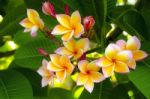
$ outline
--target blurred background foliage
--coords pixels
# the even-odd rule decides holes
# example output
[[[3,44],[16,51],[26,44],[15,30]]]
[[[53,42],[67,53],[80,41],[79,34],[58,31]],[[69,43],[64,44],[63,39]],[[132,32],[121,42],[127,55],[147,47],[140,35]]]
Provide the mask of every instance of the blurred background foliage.
[[[41,4],[46,0],[0,0],[0,71],[0,99],[150,99],[150,59],[149,57],[145,60],[137,64],[137,69],[129,74],[127,75],[121,75],[117,74],[101,83],[95,85],[94,91],[90,94],[85,90],[81,87],[76,87],[74,80],[76,77],[76,73],[71,77],[67,77],[67,79],[61,84],[56,81],[54,88],[46,87],[41,89],[41,78],[36,72],[37,68],[41,65],[41,61],[44,57],[38,53],[37,48],[44,48],[47,52],[51,53],[58,47],[53,44],[51,40],[47,38],[39,31],[37,37],[31,38],[29,33],[23,33],[23,28],[18,23],[26,16],[26,12],[27,8],[31,8],[37,10],[47,26],[51,29],[57,24],[56,20],[49,16],[44,15],[41,10]],[[150,14],[150,0],[49,0],[53,3],[57,13],[64,13],[63,9],[65,4],[69,5],[71,12],[78,9],[83,17],[88,15],[92,15],[96,20],[96,24],[94,28],[96,32],[91,40],[94,42],[99,42],[104,48],[108,43],[116,40],[121,38],[125,38],[129,35],[136,35],[141,39],[142,43],[142,49],[149,53],[150,53]],[[98,55],[93,53],[87,56],[91,58]],[[100,48],[96,51],[101,52],[103,51]]]

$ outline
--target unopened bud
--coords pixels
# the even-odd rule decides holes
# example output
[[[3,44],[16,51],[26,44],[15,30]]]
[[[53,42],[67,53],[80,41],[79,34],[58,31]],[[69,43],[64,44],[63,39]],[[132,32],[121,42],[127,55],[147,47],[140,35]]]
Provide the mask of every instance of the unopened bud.
[[[95,22],[94,18],[91,16],[86,16],[83,21],[84,27],[86,31],[88,31],[94,26]]]
[[[65,12],[65,14],[69,15],[69,6],[66,4],[64,8]]]
[[[44,14],[49,15],[53,16],[52,17],[56,18],[56,14],[53,4],[47,1],[48,2],[44,2],[42,6],[42,10]]]
[[[38,48],[38,52],[42,55],[44,56],[48,56],[49,54],[42,48]]]

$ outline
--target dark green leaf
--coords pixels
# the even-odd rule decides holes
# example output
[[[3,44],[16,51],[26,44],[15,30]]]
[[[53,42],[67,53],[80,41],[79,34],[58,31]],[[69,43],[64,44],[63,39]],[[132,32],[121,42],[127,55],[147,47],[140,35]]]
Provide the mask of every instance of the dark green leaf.
[[[18,72],[11,70],[7,70],[9,71],[1,71],[0,74],[0,98],[3,99],[33,99],[32,90],[31,86],[28,81],[23,75]]]
[[[42,59],[44,58],[44,57],[40,55],[37,49],[39,48],[43,48],[45,50],[50,53],[54,53],[54,51],[57,47],[50,39],[44,38],[41,38],[37,39],[22,45],[16,52],[15,55],[15,60],[16,64],[19,64],[17,65],[22,66],[28,68],[36,69],[40,66],[41,66]]]

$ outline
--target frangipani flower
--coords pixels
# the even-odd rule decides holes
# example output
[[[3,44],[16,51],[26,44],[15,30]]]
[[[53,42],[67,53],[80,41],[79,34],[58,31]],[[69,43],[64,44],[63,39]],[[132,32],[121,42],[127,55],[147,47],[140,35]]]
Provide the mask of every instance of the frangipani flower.
[[[55,78],[54,72],[51,71],[47,69],[48,61],[44,59],[43,58],[42,65],[37,71],[39,75],[40,74],[42,77],[42,82],[41,80],[42,87],[44,87],[48,85],[49,83],[52,87],[54,82],[54,76]]]
[[[71,17],[65,14],[57,14],[56,17],[58,21],[60,24],[55,26],[55,27],[51,33],[51,34],[56,35],[62,35],[63,33],[62,39],[63,41],[67,41],[71,39],[72,37],[73,36],[77,38],[79,38],[81,35],[82,34],[84,33],[84,28],[82,24],[81,23],[81,17],[78,11],[76,11],[72,13]]]
[[[132,59],[132,52],[128,50],[121,50],[121,48],[117,45],[113,44],[109,44],[105,51],[105,55],[99,60],[97,64],[101,67],[102,67],[102,71],[103,71],[105,77],[109,77],[109,76],[113,75],[114,71],[120,73],[128,73],[129,71],[129,69],[127,63],[130,62],[128,61]]]
[[[103,81],[105,78],[102,74],[98,72],[100,70],[100,66],[99,68],[94,61],[89,63],[88,61],[84,60],[83,60],[78,63],[78,67],[80,71],[79,75],[78,73],[77,81],[77,85],[84,85],[85,89],[91,93],[92,92],[94,87],[94,83],[97,83]]]
[[[27,18],[23,19],[20,23],[20,25],[24,27],[25,28],[24,32],[31,32],[31,36],[33,36],[33,37],[37,35],[37,33],[35,33],[39,30],[37,29],[41,29],[41,31],[44,27],[44,24],[37,11],[33,9],[27,9]]]
[[[63,42],[64,46],[65,47],[62,47],[58,48],[55,52],[58,54],[62,55],[66,55],[70,57],[72,57],[73,55],[74,59],[76,59],[80,58],[83,54],[84,53],[88,50],[89,46],[89,42],[88,38],[83,38],[77,41],[73,39],[70,40],[66,42]]]
[[[116,43],[117,45],[121,47],[121,49],[126,50],[131,50],[133,57],[129,62],[128,65],[131,69],[135,69],[136,67],[136,61],[144,59],[146,56],[147,58],[147,53],[141,50],[140,49],[141,45],[140,41],[136,36],[132,36],[131,39],[130,37],[126,43],[124,40],[118,40]]]
[[[71,74],[72,73],[74,69],[74,65],[70,62],[70,59],[66,56],[65,55],[61,56],[56,54],[51,54],[50,57],[51,60],[48,64],[48,68],[47,66],[48,70],[50,70],[56,72],[56,77],[57,77],[59,81],[63,81],[66,77],[66,76]]]

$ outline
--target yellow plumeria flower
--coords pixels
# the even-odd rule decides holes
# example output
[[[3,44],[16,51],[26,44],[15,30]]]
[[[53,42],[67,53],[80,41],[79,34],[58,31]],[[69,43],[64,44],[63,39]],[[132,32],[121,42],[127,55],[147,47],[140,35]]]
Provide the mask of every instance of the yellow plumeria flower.
[[[136,61],[138,61],[144,59],[146,56],[147,58],[147,53],[141,50],[140,49],[141,45],[140,40],[135,36],[133,36],[129,38],[127,42],[126,42],[123,40],[118,40],[116,43],[117,45],[121,47],[121,49],[126,50],[131,50],[132,54],[133,54],[133,58],[129,61],[128,65],[131,69],[135,69],[136,67]]]
[[[37,35],[37,33],[35,33],[39,30],[37,29],[43,29],[44,28],[44,24],[37,11],[33,9],[27,9],[27,18],[23,19],[20,23],[20,25],[24,27],[25,28],[24,32],[31,32],[31,36],[33,36],[33,37]]]
[[[79,38],[81,35],[82,34],[84,33],[84,28],[82,24],[81,23],[81,17],[78,11],[76,11],[72,13],[71,17],[65,14],[58,14],[57,13],[56,18],[60,24],[56,26],[55,27],[51,33],[51,34],[56,35],[62,35],[63,33],[62,39],[63,41],[67,41],[71,39],[72,37],[73,36],[77,38]]]
[[[105,78],[102,74],[98,72],[100,69],[101,68],[97,66],[95,61],[89,63],[88,61],[84,60],[83,60],[78,63],[78,67],[80,71],[79,75],[78,73],[77,81],[77,85],[84,85],[85,89],[91,93],[92,92],[94,87],[94,83],[97,83],[103,81]]]
[[[109,44],[105,51],[105,55],[101,58],[100,59],[97,64],[101,67],[102,67],[102,71],[103,71],[105,77],[109,77],[109,76],[113,75],[114,71],[120,73],[128,73],[129,71],[129,69],[127,63],[130,62],[128,61],[132,59],[132,52],[128,50],[121,50],[121,49],[118,45],[114,44]]]
[[[48,70],[54,71],[52,72],[56,72],[56,77],[57,77],[59,81],[63,81],[66,77],[66,76],[71,74],[72,73],[74,69],[74,65],[70,62],[70,60],[67,56],[63,55],[63,56],[56,54],[51,54],[50,57],[51,60],[48,64],[48,68],[47,66]]]
[[[58,48],[55,52],[58,54],[62,55],[66,55],[70,57],[74,57],[72,58],[76,59],[80,58],[83,54],[84,53],[88,50],[89,46],[89,42],[88,38],[83,38],[77,41],[73,39],[72,39],[66,42],[63,42],[64,46],[65,47],[62,47]]]
[[[53,86],[54,84],[54,76],[55,78],[54,72],[51,71],[47,69],[48,61],[44,59],[43,58],[42,65],[37,71],[39,75],[40,74],[42,77],[42,82],[41,80],[42,87],[44,87],[48,85],[49,85]]]

